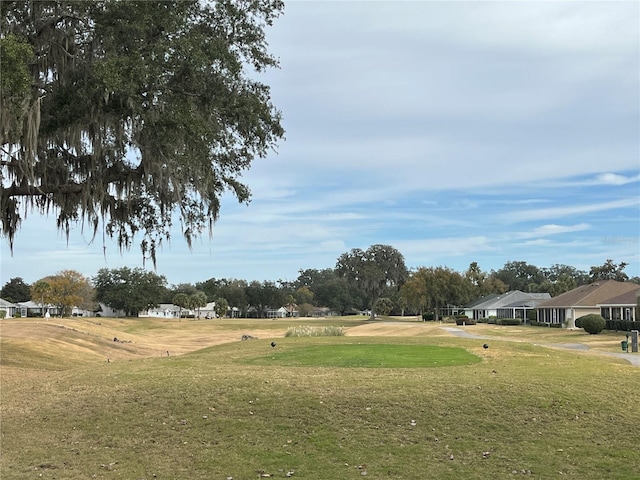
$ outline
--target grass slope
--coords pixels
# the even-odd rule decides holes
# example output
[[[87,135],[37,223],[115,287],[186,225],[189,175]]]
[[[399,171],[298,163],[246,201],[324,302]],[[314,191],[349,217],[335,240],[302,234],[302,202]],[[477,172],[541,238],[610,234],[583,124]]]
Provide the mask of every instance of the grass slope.
[[[487,351],[479,340],[452,337],[438,329],[422,325],[410,336],[365,336],[366,327],[359,320],[349,326],[348,337],[283,338],[287,322],[179,322],[100,320],[94,324],[63,320],[64,327],[45,328],[24,320],[22,337],[9,323],[0,322],[1,431],[0,479],[36,478],[223,479],[287,478],[337,479],[360,478],[365,471],[369,478],[423,479],[428,478],[520,478],[630,479],[637,478],[638,453],[637,392],[640,369],[605,357],[545,348],[526,341],[491,340]],[[390,352],[463,351],[482,360],[478,363],[434,368],[337,368],[330,366],[337,352],[354,347],[354,333],[361,353],[372,355],[382,347]],[[169,347],[179,351],[208,343],[212,346],[181,355],[161,355]],[[299,366],[283,366],[270,360],[282,353]],[[257,340],[238,342],[242,333],[259,334]],[[558,342],[574,342],[555,332]],[[271,338],[277,338],[277,348],[270,347]],[[131,343],[112,342],[115,336]]]

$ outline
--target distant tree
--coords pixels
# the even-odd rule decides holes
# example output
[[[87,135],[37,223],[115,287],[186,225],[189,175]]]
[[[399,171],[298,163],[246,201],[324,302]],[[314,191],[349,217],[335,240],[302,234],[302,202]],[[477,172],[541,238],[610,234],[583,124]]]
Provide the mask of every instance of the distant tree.
[[[192,308],[196,309],[198,319],[200,316],[200,308],[205,307],[208,302],[207,296],[204,292],[200,291],[196,291],[196,292],[190,295],[191,303]]]
[[[44,317],[45,314],[45,305],[52,302],[50,297],[52,289],[51,284],[45,280],[39,280],[32,284],[30,291],[31,297],[34,301],[39,301],[41,306],[41,312]]]
[[[50,285],[49,298],[52,304],[58,307],[61,316],[69,316],[73,307],[87,308],[92,305],[95,298],[95,291],[89,280],[77,271],[71,270],[63,270],[55,275],[41,279]]]
[[[357,248],[343,254],[338,258],[336,266],[336,273],[350,282],[363,292],[371,309],[371,319],[375,319],[375,309],[376,303],[382,292],[388,287],[400,287],[407,278],[408,272],[402,254],[394,248],[388,245],[375,244],[364,251]]]
[[[447,267],[420,267],[414,272],[410,281],[411,287],[411,298],[413,302],[433,310],[436,320],[440,319],[440,312],[442,308],[448,305],[458,307],[468,303],[471,297],[469,281],[461,274]]]
[[[417,311],[421,316],[429,305],[429,300],[427,290],[427,284],[424,280],[421,275],[416,275],[415,272],[411,272],[408,279],[402,286],[400,290],[400,295],[409,306]]]
[[[315,307],[311,304],[309,303],[303,303],[298,305],[298,312],[301,317],[308,317],[312,316]]]
[[[294,296],[294,301],[298,304],[308,303],[311,304],[313,303],[314,295],[312,291],[310,290],[308,286],[302,286],[295,291]]]
[[[477,262],[472,262],[464,273],[464,277],[469,284],[469,294],[470,300],[477,299],[490,294],[500,294],[505,292],[508,290],[508,286],[501,280],[482,271]]]
[[[253,281],[245,288],[247,303],[257,309],[259,317],[264,318],[268,308],[280,308],[286,304],[285,296],[275,283],[270,281],[259,282],[257,281]]]
[[[165,295],[166,287],[166,278],[141,268],[132,269],[128,267],[110,270],[105,268],[99,270],[97,275],[93,277],[93,283],[96,289],[96,300],[116,310],[122,310],[129,316],[137,316],[140,311],[144,311],[157,306]]]
[[[185,293],[181,292],[176,294],[175,294],[172,301],[175,305],[179,307],[179,318],[182,319],[182,309],[190,309],[192,300],[190,296]]]
[[[229,309],[229,305],[227,301],[227,300],[222,297],[219,297],[215,299],[215,305],[214,309],[216,316],[220,318],[224,318],[226,316]]]
[[[592,283],[599,280],[614,280],[622,282],[628,281],[629,279],[628,275],[622,271],[629,265],[623,261],[618,264],[614,263],[612,259],[607,259],[603,265],[599,266],[594,266],[590,267],[589,278]]]
[[[218,292],[218,296],[226,299],[230,307],[239,309],[243,315],[246,315],[246,311],[248,304],[246,293],[247,281],[234,279],[228,280],[222,279]]]
[[[544,281],[544,276],[538,267],[529,264],[523,261],[512,261],[507,263],[500,269],[491,273],[492,277],[501,281],[508,286],[509,291],[518,290],[525,292],[533,292],[537,290],[539,285]]]
[[[319,284],[314,287],[315,291],[314,295],[315,305],[327,307],[344,315],[355,309],[360,310],[369,307],[363,293],[358,290],[357,287],[344,278],[340,278],[334,275],[331,279]]]
[[[214,299],[218,297],[218,292],[220,288],[224,281],[224,279],[220,280],[216,280],[215,278],[211,278],[203,282],[196,282],[195,287],[198,291],[202,291],[206,294],[209,301],[214,301]]]
[[[15,277],[6,282],[0,291],[0,297],[12,303],[23,302],[28,302],[31,298],[30,286],[24,282],[23,278],[19,277]]]
[[[71,224],[80,221],[96,230],[104,224],[104,234],[114,238],[121,248],[129,248],[135,234],[142,235],[141,249],[155,261],[158,243],[169,237],[174,212],[179,212],[183,235],[189,243],[218,217],[222,195],[229,192],[241,202],[249,201],[250,190],[239,180],[256,157],[265,157],[284,135],[280,112],[273,106],[269,87],[259,81],[254,73],[277,67],[279,61],[268,52],[265,31],[284,10],[282,0],[152,1],[40,1],[18,0],[0,2],[2,81],[0,108],[0,177],[0,225],[11,247],[25,212],[32,207],[44,213],[55,211],[59,228],[68,234]]]
[[[375,306],[376,312],[380,315],[386,316],[390,314],[394,308],[394,304],[392,300],[386,297],[380,297],[377,301]]]

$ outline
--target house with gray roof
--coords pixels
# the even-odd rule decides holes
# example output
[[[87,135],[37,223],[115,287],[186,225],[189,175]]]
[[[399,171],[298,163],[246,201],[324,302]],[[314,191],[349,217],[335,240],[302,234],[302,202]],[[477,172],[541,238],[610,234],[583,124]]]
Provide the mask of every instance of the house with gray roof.
[[[19,307],[15,304],[1,298],[0,299],[0,312],[4,312],[4,316],[0,315],[0,318],[12,318]]]
[[[466,316],[475,320],[486,319],[493,316],[499,318],[520,318],[526,322],[528,312],[534,310],[537,305],[551,298],[550,293],[528,293],[515,290],[500,294],[496,294],[488,295],[477,300],[466,306],[464,310]]]

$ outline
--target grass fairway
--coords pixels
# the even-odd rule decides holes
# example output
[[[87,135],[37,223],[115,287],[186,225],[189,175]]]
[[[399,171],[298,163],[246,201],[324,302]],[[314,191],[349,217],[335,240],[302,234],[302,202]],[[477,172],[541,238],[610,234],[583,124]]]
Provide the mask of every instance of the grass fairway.
[[[102,319],[68,319],[46,325],[29,320],[0,322],[1,425],[0,470],[1,479],[215,479],[300,478],[333,480],[354,478],[391,479],[526,478],[639,479],[640,451],[638,392],[640,369],[615,358],[538,346],[534,328],[513,339],[515,330],[472,330],[492,337],[486,351],[481,340],[454,337],[436,325],[413,324],[383,325],[348,319],[332,320],[346,327],[346,337],[283,338],[290,321],[203,321],[179,322]],[[419,363],[437,353],[468,359],[462,364],[435,367]],[[579,336],[573,332],[553,332],[555,343],[593,342],[596,336]],[[254,341],[238,341],[244,333],[260,337]],[[359,352],[344,365],[345,352]],[[616,336],[599,339],[615,343]]]
[[[247,363],[264,365],[321,367],[362,368],[422,368],[461,365],[480,362],[480,358],[471,354],[464,349],[453,347],[442,347],[427,345],[408,345],[348,343],[337,343],[330,345],[310,345],[308,341],[303,341],[297,346],[293,346],[283,351],[282,349],[275,350],[269,355],[248,359]]]

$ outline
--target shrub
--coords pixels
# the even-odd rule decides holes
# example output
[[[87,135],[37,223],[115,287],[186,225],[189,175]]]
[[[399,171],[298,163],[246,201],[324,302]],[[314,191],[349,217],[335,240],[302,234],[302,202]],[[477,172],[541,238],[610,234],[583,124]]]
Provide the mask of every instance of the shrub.
[[[423,313],[422,317],[423,319],[423,321],[432,321],[436,318],[435,317],[433,313]]]
[[[305,326],[298,326],[289,328],[285,334],[285,337],[308,337],[331,336],[344,336],[344,331],[342,327],[332,326],[319,327]]]
[[[518,318],[501,318],[503,319],[499,319],[499,324],[502,325],[522,325],[522,320]]]
[[[487,322],[489,324],[497,324],[497,317],[495,316],[489,316]]]
[[[537,314],[536,310],[530,310],[527,314],[527,320],[531,322],[537,322]]]
[[[6,317],[6,310],[0,310],[0,319],[2,319]]]
[[[605,327],[606,323],[603,317],[599,315],[595,314],[591,314],[580,317],[582,328],[587,332],[591,334],[597,334],[601,332]]]
[[[578,328],[583,328],[582,323],[582,319],[585,317],[580,317],[575,320],[575,326]]]
[[[476,325],[476,320],[469,318],[465,316],[457,316],[456,319],[456,324],[459,325]]]
[[[560,323],[550,323],[549,326],[551,328],[561,328],[564,326]]]

